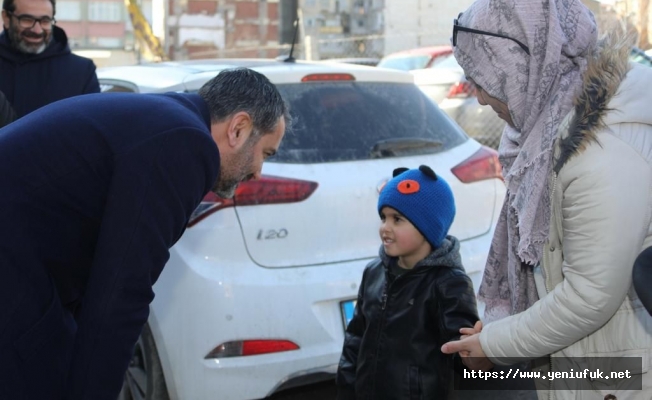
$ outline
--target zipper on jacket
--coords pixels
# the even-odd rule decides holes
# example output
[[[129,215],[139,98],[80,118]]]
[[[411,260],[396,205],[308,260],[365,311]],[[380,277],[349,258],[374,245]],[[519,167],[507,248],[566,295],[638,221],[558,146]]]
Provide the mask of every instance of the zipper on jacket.
[[[405,276],[410,274],[415,270],[413,269],[407,271],[400,275],[395,277],[392,281],[392,282],[388,284],[389,280],[389,273],[385,271],[386,277],[386,279],[381,298],[381,310],[385,310],[387,305],[389,290],[393,284],[397,281],[401,279]]]
[[[551,218],[554,218],[553,210],[554,206],[554,193],[555,195],[557,177],[558,177],[557,173],[553,172],[553,185],[551,195],[551,201],[550,212]],[[549,392],[548,399],[551,400],[553,399],[553,382],[551,379],[549,382]],[[547,294],[551,293],[550,292],[549,282],[549,276],[546,276],[544,281]],[[549,354],[549,372],[553,372],[552,356]],[[548,243],[549,247],[550,245],[549,241]],[[546,254],[544,251],[544,257]]]
[[[377,372],[378,368],[378,352],[380,345],[380,338],[381,338],[385,321],[385,314],[390,290],[393,284],[397,281],[402,278],[407,274],[411,274],[412,270],[407,271],[401,275],[396,277],[389,284],[389,273],[385,270],[385,282],[383,286],[383,291],[381,297],[381,312],[379,324],[378,333],[376,339],[376,347],[374,357],[374,371],[373,375],[375,379]],[[375,393],[376,387],[374,379],[374,385],[373,383],[372,393]]]
[[[385,311],[387,303],[389,286],[391,286],[392,285],[388,283],[388,276],[386,276],[386,280],[383,287],[383,291],[381,297],[381,310]],[[383,318],[381,321],[385,320],[384,319],[384,313],[382,313]]]
[[[383,291],[382,298],[382,304],[381,309],[384,310],[385,310],[387,303],[388,294],[387,291],[387,285],[385,285],[385,287]]]
[[[414,268],[396,277],[389,284],[389,272],[387,271],[384,272],[385,276],[385,282],[383,287],[383,291],[381,297],[381,313],[380,317],[378,333],[376,339],[376,347],[374,357],[374,371],[373,375],[375,379],[377,373],[378,367],[378,350],[380,346],[380,339],[382,334],[385,321],[385,311],[386,311],[389,294],[389,292],[392,286],[397,281],[414,272]],[[372,389],[372,393],[375,393],[376,387],[374,378],[374,383]]]
[[[548,398],[549,400],[553,400],[553,381],[549,379],[549,393]],[[552,356],[548,354],[549,368],[549,372],[553,372]],[[548,295],[550,291],[550,290],[548,282],[548,278],[547,276],[544,280],[546,291]],[[555,182],[556,180],[556,175],[555,177]],[[553,192],[554,194],[554,190],[553,188]],[[544,255],[546,254],[544,251]]]
[[[377,374],[378,368],[378,354],[380,346],[380,341],[382,334],[384,326],[385,320],[385,312],[387,301],[388,295],[388,291],[391,286],[388,282],[389,282],[389,274],[385,270],[385,282],[383,286],[383,291],[381,297],[381,311],[380,320],[378,324],[378,332],[376,336],[376,345],[374,351],[374,366],[372,390],[371,393],[375,393],[376,389],[375,378]]]
[[[553,172],[552,189],[550,199],[551,203],[550,204],[550,218],[553,219],[554,217],[554,197],[556,189],[557,173]],[[550,293],[549,280],[549,274],[546,274],[544,281],[547,294]],[[544,252],[544,259],[548,258],[546,252]],[[549,239],[548,237],[548,246],[550,246]],[[546,272],[545,271],[542,265],[542,271]]]

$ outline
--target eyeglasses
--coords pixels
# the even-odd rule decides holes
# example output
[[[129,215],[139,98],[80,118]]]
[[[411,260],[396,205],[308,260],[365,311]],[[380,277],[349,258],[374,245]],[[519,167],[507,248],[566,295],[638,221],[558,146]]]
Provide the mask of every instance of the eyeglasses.
[[[458,20],[462,15],[462,13],[460,13],[457,19],[454,19],[453,36],[453,46],[455,47],[457,43],[457,35],[458,31],[466,32],[496,37],[508,39],[513,41],[519,45],[526,53],[526,54],[530,55],[529,49],[526,45],[519,41],[513,38],[503,35],[495,33],[473,29],[465,27],[459,25]]]
[[[32,29],[38,21],[42,29],[47,30],[51,29],[56,22],[55,18],[51,18],[46,16],[39,18],[33,16],[28,14],[17,15],[12,12],[5,10],[9,15],[14,17],[19,21],[19,26],[25,29]]]

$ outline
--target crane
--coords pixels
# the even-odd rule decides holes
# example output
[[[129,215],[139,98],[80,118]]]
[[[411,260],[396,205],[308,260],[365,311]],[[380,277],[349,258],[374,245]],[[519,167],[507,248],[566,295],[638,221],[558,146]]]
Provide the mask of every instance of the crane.
[[[134,29],[134,33],[139,43],[148,50],[157,61],[164,61],[168,58],[158,38],[153,33],[151,26],[143,14],[136,0],[124,0],[126,6]]]

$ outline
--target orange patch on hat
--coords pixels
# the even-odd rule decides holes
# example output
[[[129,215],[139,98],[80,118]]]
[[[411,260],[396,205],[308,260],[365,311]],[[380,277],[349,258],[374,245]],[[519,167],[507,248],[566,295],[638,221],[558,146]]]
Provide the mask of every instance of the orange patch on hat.
[[[414,180],[406,180],[402,181],[398,184],[397,189],[400,193],[405,194],[412,194],[417,192],[420,190],[420,186],[418,182]]]

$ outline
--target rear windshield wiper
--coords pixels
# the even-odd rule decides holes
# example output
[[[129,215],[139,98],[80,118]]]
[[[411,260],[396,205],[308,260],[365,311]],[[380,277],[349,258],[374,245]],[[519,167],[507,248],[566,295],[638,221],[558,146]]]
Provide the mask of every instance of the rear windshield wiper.
[[[404,156],[426,154],[433,153],[443,145],[442,142],[430,139],[420,138],[400,138],[396,139],[387,139],[376,142],[372,147],[370,151],[370,158],[378,158]]]

